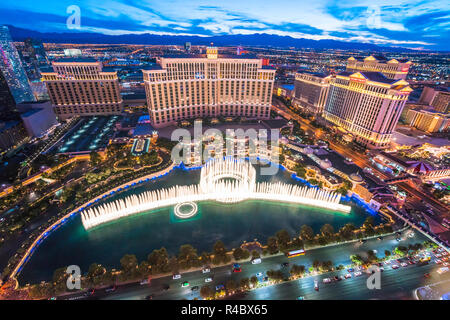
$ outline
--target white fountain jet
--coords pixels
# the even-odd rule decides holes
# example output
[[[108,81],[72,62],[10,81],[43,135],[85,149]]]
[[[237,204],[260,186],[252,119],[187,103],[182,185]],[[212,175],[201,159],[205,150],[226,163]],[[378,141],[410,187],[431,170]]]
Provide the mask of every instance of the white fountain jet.
[[[264,182],[256,184],[256,169],[248,162],[231,158],[211,160],[201,168],[200,184],[195,185],[179,186],[144,192],[137,195],[131,195],[84,211],[81,216],[83,225],[87,229],[118,219],[138,213],[169,206],[176,206],[180,204],[211,200],[227,203],[234,203],[248,199],[277,201],[314,206],[346,213],[350,212],[351,207],[340,203],[341,195],[334,192],[279,182],[275,183]]]

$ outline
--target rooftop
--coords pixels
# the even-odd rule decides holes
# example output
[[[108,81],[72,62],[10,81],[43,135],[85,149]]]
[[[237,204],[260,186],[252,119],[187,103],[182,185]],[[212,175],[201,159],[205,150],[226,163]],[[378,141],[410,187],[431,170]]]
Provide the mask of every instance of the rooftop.
[[[72,57],[68,58],[61,58],[54,61],[56,63],[96,63],[98,62],[96,59],[88,57]]]
[[[34,108],[32,109],[31,109],[21,114],[22,117],[28,117],[45,109],[41,108]]]
[[[207,54],[190,54],[182,53],[184,54],[179,53],[181,54],[171,54],[162,56],[162,58],[178,58],[176,59],[183,58],[207,58]],[[245,54],[241,55],[236,55],[218,54],[218,59],[259,59],[257,56],[253,55],[249,55]]]
[[[298,73],[307,74],[318,77],[323,78],[327,77],[331,74],[329,73],[318,72],[306,71],[305,71],[300,69],[300,70],[297,71]]]
[[[396,79],[390,79],[380,72],[359,71],[357,72],[344,71],[337,74],[340,76],[349,77],[354,74],[356,73],[360,73],[362,75],[368,80],[381,83],[392,84],[400,80]]]

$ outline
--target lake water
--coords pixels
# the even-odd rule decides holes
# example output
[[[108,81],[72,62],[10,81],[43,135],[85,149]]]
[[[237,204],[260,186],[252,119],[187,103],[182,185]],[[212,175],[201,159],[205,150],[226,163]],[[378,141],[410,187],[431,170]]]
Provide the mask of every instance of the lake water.
[[[218,240],[222,240],[229,249],[239,246],[242,242],[257,239],[262,242],[281,229],[285,229],[293,236],[297,236],[302,225],[308,223],[317,233],[323,224],[329,223],[337,230],[348,222],[360,226],[369,215],[365,210],[351,202],[352,212],[347,214],[312,207],[281,203],[249,200],[234,204],[224,204],[216,202],[206,202],[198,203],[199,211],[196,216],[188,220],[180,220],[173,213],[173,208],[164,208],[143,213],[111,222],[86,231],[82,225],[80,216],[76,216],[54,232],[37,248],[19,276],[19,280],[21,284],[38,282],[51,279],[55,269],[71,265],[79,265],[84,274],[91,263],[100,263],[107,267],[119,267],[121,257],[126,254],[135,254],[140,261],[144,260],[153,249],[158,249],[164,246],[171,254],[177,254],[180,246],[184,244],[190,244],[197,248],[199,254],[203,251],[212,251],[213,244]],[[164,177],[115,195],[105,201],[110,201],[131,194],[175,185],[198,183],[201,170],[189,170],[177,169]],[[257,181],[282,181],[287,183],[300,184],[292,178],[288,172],[280,170],[275,176],[257,176]],[[375,216],[376,223],[380,221],[379,217]]]

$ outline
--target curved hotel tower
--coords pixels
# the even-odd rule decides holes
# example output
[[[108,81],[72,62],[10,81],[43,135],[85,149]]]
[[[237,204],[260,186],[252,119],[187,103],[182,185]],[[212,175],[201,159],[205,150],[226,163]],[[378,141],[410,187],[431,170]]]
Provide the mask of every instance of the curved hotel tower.
[[[268,119],[270,114],[271,99],[275,74],[275,69],[264,65],[262,59],[244,55],[235,56],[227,55],[219,55],[216,47],[207,47],[207,55],[177,55],[158,59],[158,64],[150,70],[143,70],[147,101],[151,122],[154,127],[162,127],[173,124],[180,120],[196,118],[222,116],[240,116],[258,119]]]

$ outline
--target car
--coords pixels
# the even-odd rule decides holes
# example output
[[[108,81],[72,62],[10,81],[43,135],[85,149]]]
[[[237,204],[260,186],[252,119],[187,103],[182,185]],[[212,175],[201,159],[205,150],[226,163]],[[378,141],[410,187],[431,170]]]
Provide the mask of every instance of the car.
[[[442,256],[442,255],[438,253],[439,254],[435,254],[436,259],[437,258],[441,258]]]
[[[392,269],[394,269],[394,270],[399,268],[399,266],[395,264],[393,266],[392,264]]]
[[[345,279],[351,278],[353,276],[349,273],[348,272],[345,276]]]
[[[141,281],[140,280],[140,285],[145,285],[150,283],[149,279],[145,279]]]
[[[199,286],[193,286],[191,289],[191,291],[198,291],[199,290]]]
[[[268,276],[267,276],[263,278],[263,282],[267,282],[269,280]]]
[[[425,273],[424,276],[425,278],[429,278],[430,277],[430,273]]]
[[[323,283],[330,283],[331,281],[331,279],[329,278],[325,278],[324,280],[323,278]]]
[[[186,281],[182,283],[181,287],[184,287],[182,288],[187,287],[190,285],[189,282]]]
[[[316,291],[320,291],[319,290],[318,280],[314,280],[314,288]]]
[[[208,273],[210,272],[210,268],[208,267],[206,267],[202,269],[202,272],[203,274]]]
[[[299,296],[299,298],[298,296],[296,300],[304,300],[304,297],[303,296]]]
[[[234,265],[233,263],[233,268],[240,268],[240,265],[236,263]]]
[[[153,295],[147,295],[145,298],[145,300],[152,300],[153,299]]]
[[[243,271],[240,269],[242,268],[234,268],[233,271],[235,273]]]
[[[392,261],[388,260],[384,262],[385,266],[387,264],[391,264],[391,262]]]
[[[174,274],[173,277],[174,280],[180,279],[181,277],[181,275],[179,274]]]
[[[379,267],[379,271],[384,272],[384,267]]]
[[[441,264],[442,262],[442,260],[438,259],[436,259],[435,262],[437,264]]]
[[[350,274],[350,272],[354,272],[354,269],[352,268],[350,268],[347,270]]]
[[[115,285],[111,286],[105,289],[105,291],[106,293],[113,292],[117,289]]]
[[[94,288],[90,288],[90,290],[89,288],[85,294],[85,296],[91,296],[95,293],[95,289]]]
[[[358,271],[354,273],[354,276],[357,277],[362,275],[362,272],[360,271]]]
[[[224,289],[224,285],[218,285],[215,287],[216,291],[219,291]]]
[[[261,277],[264,275],[260,272],[259,271],[256,275],[256,277]]]
[[[403,267],[407,267],[409,265],[405,262],[401,262],[403,263],[399,264]]]
[[[259,264],[263,261],[259,258],[254,259],[252,260],[252,264]]]

